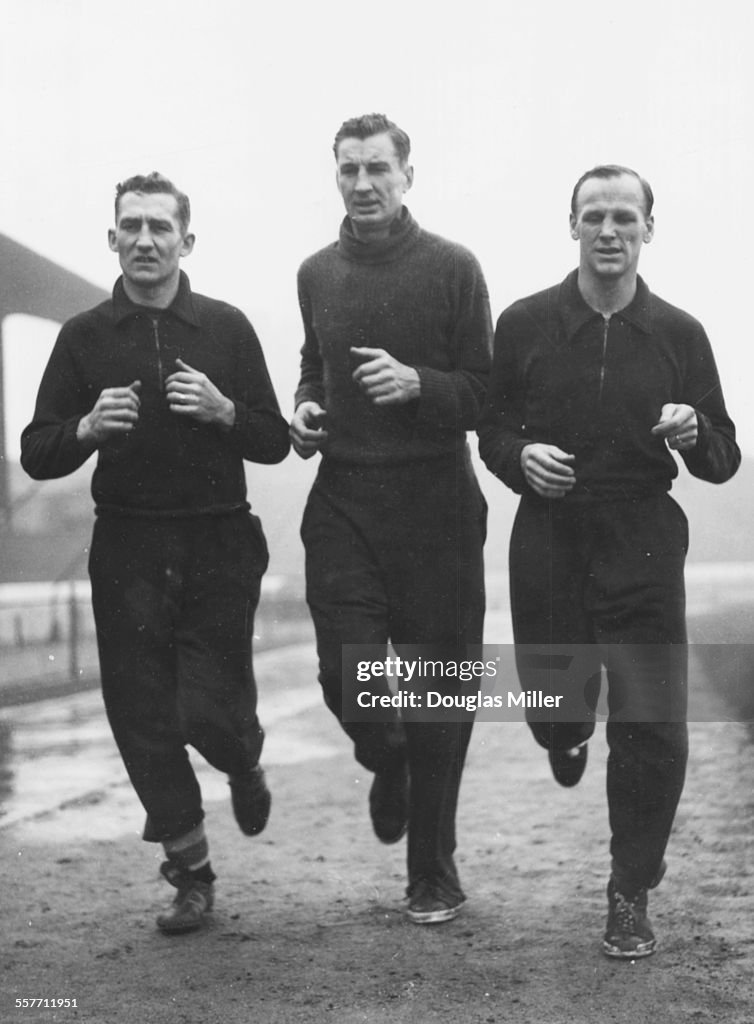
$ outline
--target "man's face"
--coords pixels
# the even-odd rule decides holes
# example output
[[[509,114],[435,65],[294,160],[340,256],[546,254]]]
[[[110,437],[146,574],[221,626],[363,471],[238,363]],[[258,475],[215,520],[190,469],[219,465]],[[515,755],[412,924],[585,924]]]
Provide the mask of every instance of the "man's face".
[[[345,204],[346,211],[352,222],[356,234],[374,237],[385,237],[389,231],[390,225],[400,212],[404,194],[411,186],[413,179],[413,168],[402,167],[395,151],[394,145],[388,133],[381,133],[365,139],[345,138],[338,145],[336,180]]]
[[[640,181],[631,175],[624,175],[608,178],[589,178],[582,185],[577,195],[576,214],[570,217],[572,236],[580,242],[580,268],[603,280],[617,280],[624,276],[633,276],[636,272],[642,244],[651,241],[654,228],[653,218],[645,216],[643,192]]]
[[[177,199],[169,193],[148,193],[126,192],[120,199],[116,226],[107,233],[111,250],[118,253],[121,268],[125,279],[135,290],[150,291],[178,280],[180,258],[192,251],[194,240],[193,234],[183,234],[178,216]]]

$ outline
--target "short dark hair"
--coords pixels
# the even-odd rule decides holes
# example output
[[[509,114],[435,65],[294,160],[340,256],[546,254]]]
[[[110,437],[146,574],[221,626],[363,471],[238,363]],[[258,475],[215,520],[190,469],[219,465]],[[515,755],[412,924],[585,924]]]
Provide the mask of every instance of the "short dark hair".
[[[630,175],[637,179],[641,186],[644,198],[644,212],[646,217],[650,216],[653,208],[654,198],[652,190],[648,182],[632,169],[621,165],[611,164],[597,166],[586,172],[579,178],[574,187],[571,200],[571,213],[576,216],[578,193],[582,185],[591,178],[607,179],[624,175]]]
[[[147,194],[169,194],[175,197],[177,204],[177,212],[182,234],[187,232],[190,220],[190,202],[188,196],[177,188],[170,180],[158,172],[154,171],[147,175],[134,175],[116,185],[115,206],[115,218],[117,222],[121,197],[128,192]]]
[[[337,161],[338,153],[338,148],[343,139],[350,138],[366,139],[377,134],[388,133],[393,143],[397,157],[402,167],[405,167],[409,160],[411,143],[408,134],[400,128],[383,114],[373,113],[352,118],[343,122],[335,137],[333,145],[333,151]]]

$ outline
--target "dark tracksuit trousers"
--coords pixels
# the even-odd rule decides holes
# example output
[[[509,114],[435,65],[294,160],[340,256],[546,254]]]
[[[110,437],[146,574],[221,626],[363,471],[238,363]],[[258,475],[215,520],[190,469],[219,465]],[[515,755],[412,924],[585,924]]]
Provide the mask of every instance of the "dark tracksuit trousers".
[[[342,645],[371,645],[370,657],[385,657],[389,640],[400,655],[401,645],[423,645],[426,653],[434,646],[446,656],[449,647],[461,655],[468,645],[481,643],[484,613],[483,545],[486,527],[486,506],[466,454],[394,466],[361,466],[323,461],[306,506],[301,530],[306,550],[307,597],[316,631],[321,683],[327,707],[342,720]],[[463,895],[453,857],[456,845],[455,816],[463,766],[473,724],[472,714],[458,722],[458,713],[444,721],[416,721],[395,711],[391,721],[340,722],[354,743],[356,759],[369,771],[378,772],[407,759],[411,782],[407,857],[409,892],[424,878],[455,895]]]
[[[607,739],[609,747],[607,782],[613,873],[622,892],[649,885],[657,878],[683,786],[687,756],[687,728],[685,723],[687,659],[683,570],[688,541],[686,516],[668,494],[662,493],[650,497],[600,502],[543,501],[529,495],[522,498],[512,533],[510,551],[512,613],[516,645],[564,644],[591,645],[592,672],[586,671],[586,702],[596,708],[601,666],[607,665],[608,697]],[[580,721],[549,720],[531,714],[529,725],[541,746],[567,750],[589,737],[595,728],[593,714]],[[519,655],[519,675],[523,690],[539,685]]]
[[[89,564],[105,706],[115,740],[133,785],[147,813],[144,839],[160,841],[184,835],[203,820],[201,792],[185,748],[190,743],[212,766],[228,774],[242,774],[258,763],[264,735],[256,715],[256,692],[251,656],[254,615],[268,558],[265,540],[258,518],[243,510],[226,514],[162,518],[102,513],[95,524]]]

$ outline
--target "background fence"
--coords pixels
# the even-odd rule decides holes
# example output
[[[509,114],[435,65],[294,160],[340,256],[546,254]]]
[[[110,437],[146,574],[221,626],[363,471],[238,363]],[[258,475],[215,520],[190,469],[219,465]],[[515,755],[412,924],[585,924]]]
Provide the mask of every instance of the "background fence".
[[[17,583],[0,585],[0,697],[7,703],[20,703],[49,693],[62,695],[98,683],[99,675],[95,629],[91,603],[91,592],[88,580],[67,579],[48,583]],[[298,580],[277,576],[264,578],[260,605],[255,622],[255,649],[266,649],[286,644],[308,641],[312,635],[310,622]]]

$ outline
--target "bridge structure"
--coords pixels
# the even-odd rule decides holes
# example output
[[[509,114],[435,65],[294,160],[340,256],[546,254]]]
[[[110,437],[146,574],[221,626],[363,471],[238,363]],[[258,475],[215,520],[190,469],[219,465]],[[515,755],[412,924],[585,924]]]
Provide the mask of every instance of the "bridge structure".
[[[3,327],[7,317],[14,314],[24,314],[59,323],[107,298],[107,294],[104,290],[7,236],[0,234],[0,521],[8,529],[11,523],[11,499],[6,441]]]

